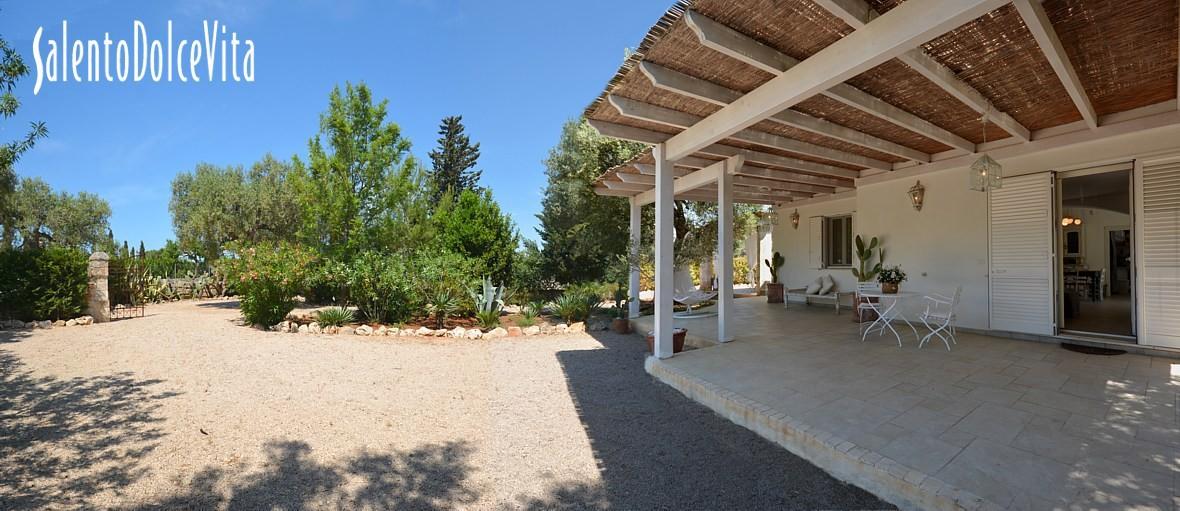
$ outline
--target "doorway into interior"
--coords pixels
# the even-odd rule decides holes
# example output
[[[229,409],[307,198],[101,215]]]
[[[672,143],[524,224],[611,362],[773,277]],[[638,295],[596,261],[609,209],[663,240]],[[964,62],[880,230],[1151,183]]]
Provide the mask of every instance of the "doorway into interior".
[[[1135,322],[1132,209],[1132,172],[1129,164],[1113,170],[1108,168],[1083,170],[1059,174],[1059,220],[1061,248],[1060,253],[1060,309],[1062,331],[1130,338],[1135,336]]]

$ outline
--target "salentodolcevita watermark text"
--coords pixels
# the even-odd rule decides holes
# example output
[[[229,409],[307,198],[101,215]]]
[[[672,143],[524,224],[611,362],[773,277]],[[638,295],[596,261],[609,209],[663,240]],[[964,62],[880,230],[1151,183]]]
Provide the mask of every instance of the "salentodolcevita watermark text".
[[[108,31],[101,40],[69,40],[69,21],[62,20],[60,38],[48,38],[43,43],[44,27],[38,27],[33,40],[33,55],[36,67],[36,77],[33,94],[37,95],[45,83],[88,82],[166,81],[195,82],[254,82],[255,46],[251,39],[240,40],[236,32],[227,32],[226,26],[218,21],[203,20],[203,38],[174,40],[172,20],[168,20],[164,38],[150,38],[148,28],[139,19],[132,22],[132,40],[112,40]]]

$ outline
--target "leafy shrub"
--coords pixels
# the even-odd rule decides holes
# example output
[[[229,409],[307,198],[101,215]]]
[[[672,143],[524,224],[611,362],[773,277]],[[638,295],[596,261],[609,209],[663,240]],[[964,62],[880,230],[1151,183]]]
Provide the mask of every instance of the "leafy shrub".
[[[421,252],[413,256],[410,264],[412,273],[417,284],[415,291],[417,307],[425,307],[444,295],[449,295],[448,305],[455,306],[448,314],[465,313],[474,314],[474,304],[468,298],[468,285],[479,277],[473,262],[465,257],[449,252]]]
[[[484,310],[486,311],[479,311],[476,316],[478,322],[483,329],[492,329],[498,327],[500,324],[500,311]]]
[[[424,307],[428,317],[432,317],[435,319],[436,329],[444,328],[445,322],[447,318],[455,313],[460,308],[458,298],[451,291],[444,289],[434,289],[427,297],[427,302]]]
[[[224,258],[221,263],[227,275],[241,297],[241,308],[243,316],[252,324],[272,325],[282,321],[295,305],[294,296],[304,288],[309,271],[315,260],[314,254],[305,248],[284,242],[278,244],[266,242],[245,249],[239,245],[230,247],[236,256]]]
[[[78,250],[61,247],[52,247],[44,249],[0,251],[0,309],[0,315],[22,320],[65,319],[81,315],[86,305],[88,263],[86,254]]]
[[[353,322],[355,318],[353,311],[350,309],[342,307],[331,307],[318,311],[316,315],[317,321],[321,326],[334,326],[339,327]]]
[[[349,297],[368,321],[381,322],[401,322],[409,318],[414,308],[414,288],[413,277],[403,255],[385,255],[374,252],[365,252],[358,256],[348,268],[347,278]]]
[[[537,321],[535,316],[533,317],[523,316],[516,318],[515,325],[523,328],[533,326],[535,325]]]
[[[348,285],[349,267],[342,262],[329,259],[322,259],[310,270],[305,293],[308,301],[319,304],[330,304],[346,303],[348,298],[347,284]]]

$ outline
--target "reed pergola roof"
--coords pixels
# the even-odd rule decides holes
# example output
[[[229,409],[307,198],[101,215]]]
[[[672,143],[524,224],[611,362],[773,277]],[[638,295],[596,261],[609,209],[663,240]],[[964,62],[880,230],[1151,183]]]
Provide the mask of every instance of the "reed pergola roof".
[[[855,188],[858,180],[916,167],[946,168],[984,151],[1023,146],[1033,149],[1042,140],[1177,110],[1179,41],[1177,0],[1020,0],[1013,2],[977,2],[980,15],[945,28],[921,44],[769,114],[746,118],[752,122],[713,142],[686,146],[686,153],[671,155],[679,176],[730,157],[741,156],[745,161],[733,182],[735,201],[771,204],[833,196]],[[724,109],[736,111],[745,97],[906,2],[899,0],[680,0],[659,19],[584,114],[603,135],[653,144],[684,137]],[[650,151],[607,172],[596,181],[596,191],[602,195],[634,196],[654,188],[654,162]],[[715,189],[707,186],[676,194],[679,199],[715,200]]]

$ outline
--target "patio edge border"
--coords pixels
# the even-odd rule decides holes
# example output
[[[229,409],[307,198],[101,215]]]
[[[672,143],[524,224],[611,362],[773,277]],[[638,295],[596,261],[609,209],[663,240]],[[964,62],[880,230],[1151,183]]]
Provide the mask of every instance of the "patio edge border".
[[[652,376],[731,421],[756,433],[819,467],[839,479],[862,488],[902,509],[931,509],[953,511],[999,510],[1004,508],[973,493],[951,485],[935,477],[905,466],[889,458],[833,434],[810,426],[768,406],[696,377],[649,356],[644,362],[645,370]]]

